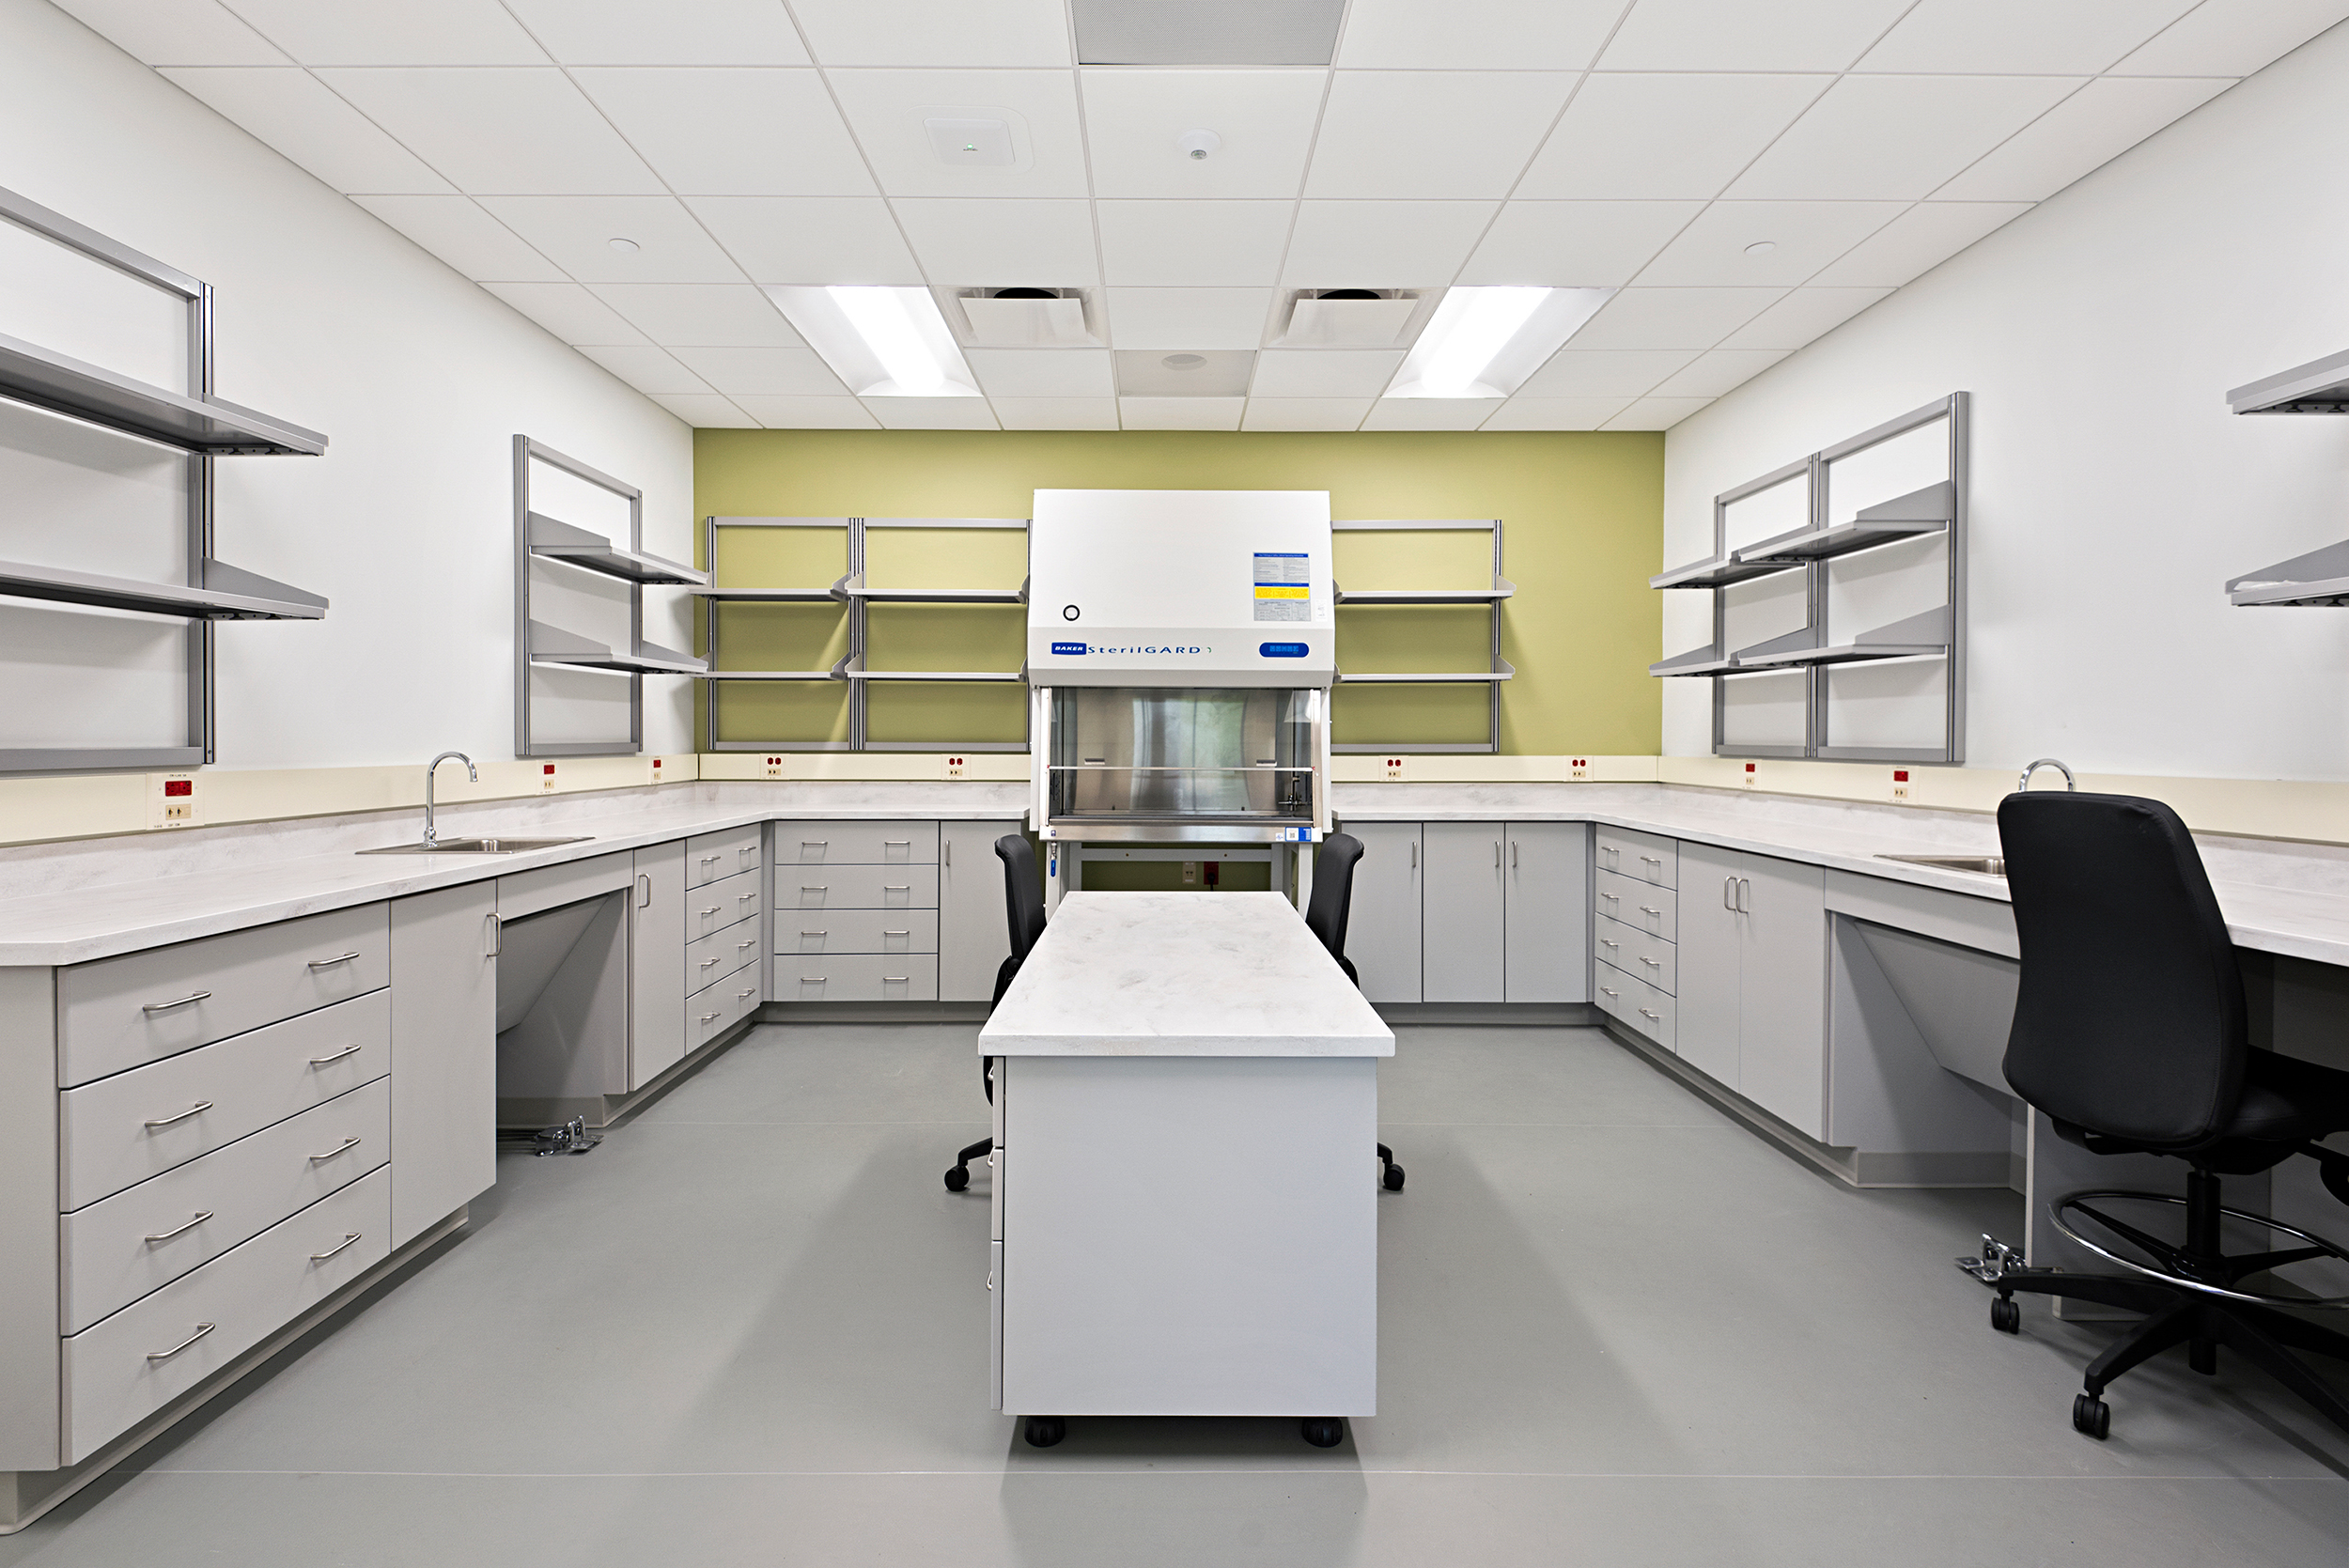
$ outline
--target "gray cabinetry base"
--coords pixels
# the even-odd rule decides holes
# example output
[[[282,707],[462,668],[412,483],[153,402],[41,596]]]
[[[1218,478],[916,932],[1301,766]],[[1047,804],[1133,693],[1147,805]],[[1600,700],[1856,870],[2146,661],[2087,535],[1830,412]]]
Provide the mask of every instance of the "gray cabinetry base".
[[[1434,1025],[1488,1025],[1528,1027],[1588,1027],[1603,1022],[1604,1015],[1590,1003],[1532,1003],[1375,1002],[1376,1012],[1390,1024]]]
[[[808,1002],[767,1001],[754,1015],[756,1021],[770,1023],[863,1023],[984,1022],[992,1009],[989,1001],[926,1001]]]

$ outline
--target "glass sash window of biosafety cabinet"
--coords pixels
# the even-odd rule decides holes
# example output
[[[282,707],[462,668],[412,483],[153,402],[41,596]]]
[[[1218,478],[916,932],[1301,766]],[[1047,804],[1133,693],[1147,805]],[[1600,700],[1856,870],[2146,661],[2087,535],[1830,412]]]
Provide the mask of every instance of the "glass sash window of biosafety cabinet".
[[[1272,689],[1190,689],[1057,688],[1053,692],[1050,809],[1053,817],[1131,817],[1310,820],[1314,813],[1310,696],[1308,691]]]

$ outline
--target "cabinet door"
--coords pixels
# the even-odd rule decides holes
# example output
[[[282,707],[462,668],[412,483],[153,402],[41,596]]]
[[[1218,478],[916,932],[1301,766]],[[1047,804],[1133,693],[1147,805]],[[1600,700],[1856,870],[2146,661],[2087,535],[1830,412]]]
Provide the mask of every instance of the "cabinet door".
[[[1683,842],[1678,851],[1676,1050],[1689,1063],[1733,1090],[1739,1085],[1740,971],[1744,939],[1742,918],[1735,910],[1735,880],[1747,871],[1749,858],[1731,851]]]
[[[1499,1002],[1503,999],[1505,825],[1496,822],[1425,823],[1422,838],[1426,867],[1423,899],[1423,997],[1426,1001]]]
[[[1743,917],[1738,1074],[1735,1086],[1745,1096],[1812,1138],[1824,1138],[1826,1120],[1826,1019],[1828,924],[1824,908],[1824,870],[1819,867],[1750,855],[1742,856],[1746,910]]]
[[[390,924],[392,994],[391,1096],[392,1247],[400,1247],[495,1182],[497,882],[487,880],[391,901]]]
[[[1419,823],[1347,823],[1346,831],[1363,844],[1365,852],[1354,871],[1345,954],[1356,968],[1363,995],[1373,1002],[1419,1002],[1422,999],[1422,951],[1423,868]]]
[[[938,959],[938,1001],[991,1001],[997,972],[1009,952],[1003,862],[993,852],[996,839],[1021,831],[1017,820],[949,821],[940,824]]]
[[[1590,829],[1581,823],[1508,823],[1504,844],[1504,1000],[1511,1002],[1584,1002],[1591,1000],[1588,852]]]
[[[681,841],[637,850],[633,856],[636,882],[630,898],[630,1090],[638,1089],[682,1058],[687,1050],[682,1006],[686,993],[685,949],[687,944],[686,885],[688,878],[688,846]]]

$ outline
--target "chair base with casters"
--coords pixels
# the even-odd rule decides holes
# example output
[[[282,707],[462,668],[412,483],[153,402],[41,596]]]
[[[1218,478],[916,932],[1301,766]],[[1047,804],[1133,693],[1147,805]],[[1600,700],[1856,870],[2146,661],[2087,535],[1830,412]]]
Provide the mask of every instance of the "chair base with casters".
[[[1357,968],[1344,954],[1354,865],[1365,852],[1361,841],[1347,834],[1332,833],[1324,842],[1315,860],[1314,890],[1304,913],[1305,924],[1336,961],[1348,982],[1361,988]],[[1389,1191],[1402,1191],[1407,1176],[1387,1144],[1376,1144],[1382,1187]]]
[[[995,1145],[990,1136],[960,1149],[955,1165],[943,1175],[944,1188],[951,1192],[961,1192],[969,1188],[971,1163],[990,1156]],[[1019,967],[1023,955],[1013,955],[1000,966],[992,1002],[1000,1002]],[[981,1058],[983,1090],[988,1104],[993,1102],[994,1059]]]

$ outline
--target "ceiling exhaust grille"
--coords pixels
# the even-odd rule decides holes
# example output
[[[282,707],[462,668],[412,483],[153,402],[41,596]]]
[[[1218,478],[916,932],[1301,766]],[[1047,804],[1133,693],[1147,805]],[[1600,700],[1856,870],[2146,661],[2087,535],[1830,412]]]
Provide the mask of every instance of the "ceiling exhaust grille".
[[[1258,66],[1328,65],[1332,56],[1345,0],[1074,0],[1079,63],[1089,65],[1181,66],[1186,65]]]

